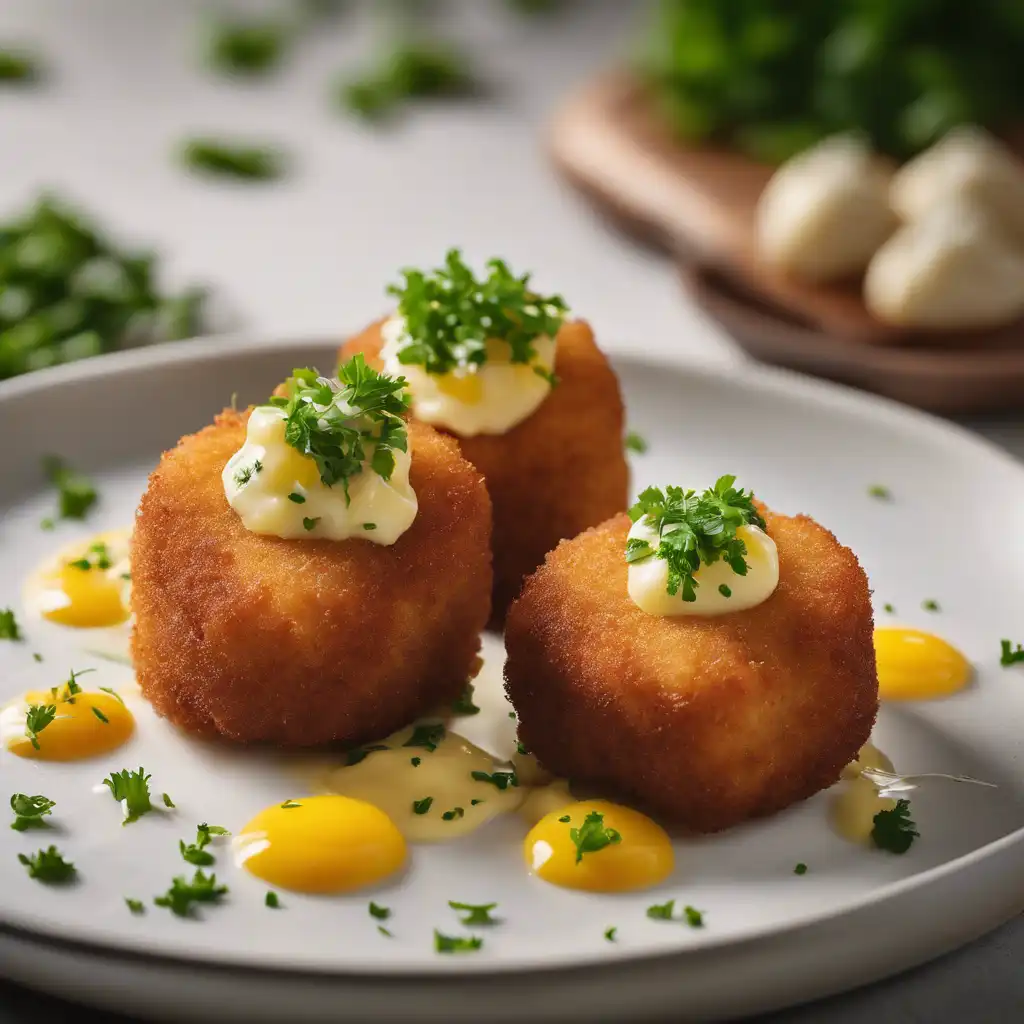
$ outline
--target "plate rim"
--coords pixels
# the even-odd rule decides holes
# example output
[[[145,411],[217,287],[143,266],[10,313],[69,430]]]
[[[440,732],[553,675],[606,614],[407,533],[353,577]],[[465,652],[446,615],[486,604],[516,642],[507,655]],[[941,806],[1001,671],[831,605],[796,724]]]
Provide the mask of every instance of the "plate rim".
[[[804,914],[782,923],[765,924],[740,936],[708,936],[697,946],[667,948],[663,951],[619,949],[612,960],[585,953],[575,962],[534,963],[528,966],[477,961],[444,961],[416,966],[386,964],[348,968],[343,963],[301,967],[282,959],[258,959],[223,951],[189,955],[167,951],[154,952],[114,940],[73,937],[13,920],[0,908],[0,934],[16,940],[48,944],[73,952],[95,952],[111,957],[167,967],[196,967],[246,974],[268,973],[297,980],[318,978],[421,979],[459,976],[483,977],[585,970],[605,966],[657,961],[731,948],[745,948],[776,936],[789,935],[928,887],[1024,844],[1023,826],[995,840],[909,877],[890,882],[843,903],[841,907]],[[959,425],[885,397],[783,368],[748,363],[721,365],[684,354],[662,353],[651,355],[613,347],[604,351],[613,364],[628,364],[644,371],[670,370],[720,385],[810,401],[819,406],[837,403],[851,415],[880,414],[903,431],[936,436],[997,465],[1001,471],[1015,475],[1024,486],[1024,466],[996,444]],[[248,351],[319,349],[340,345],[340,334],[293,337],[276,333],[239,333],[215,335],[110,353],[0,381],[0,408],[10,400],[53,387],[169,365],[244,357]]]

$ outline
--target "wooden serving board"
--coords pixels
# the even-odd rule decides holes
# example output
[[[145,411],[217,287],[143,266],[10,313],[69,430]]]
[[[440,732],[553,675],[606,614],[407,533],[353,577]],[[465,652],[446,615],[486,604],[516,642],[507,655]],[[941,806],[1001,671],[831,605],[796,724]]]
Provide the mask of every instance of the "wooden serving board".
[[[924,332],[886,325],[871,315],[862,301],[860,281],[829,285],[806,284],[776,272],[758,260],[754,229],[755,204],[774,169],[724,149],[686,147],[673,138],[642,84],[625,72],[612,72],[584,86],[561,107],[550,126],[549,149],[561,172],[630,229],[669,247],[684,263],[709,269],[783,312],[783,316],[832,339],[867,346],[910,346],[934,349],[1018,348],[1024,345],[1024,321],[998,330]]]

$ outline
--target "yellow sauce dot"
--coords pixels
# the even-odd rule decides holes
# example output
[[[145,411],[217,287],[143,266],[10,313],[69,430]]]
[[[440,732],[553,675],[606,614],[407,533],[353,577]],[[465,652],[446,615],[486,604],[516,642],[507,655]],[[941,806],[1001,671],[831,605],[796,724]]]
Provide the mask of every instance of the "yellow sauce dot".
[[[875,630],[874,636],[879,684],[879,698],[889,700],[921,700],[947,696],[964,688],[971,679],[971,665],[961,653],[941,638],[919,630],[900,627],[883,627]]]
[[[55,589],[66,597],[66,604],[42,612],[45,619],[65,625],[81,628],[105,627],[119,624],[128,618],[129,610],[122,600],[122,585],[115,579],[111,579],[107,573],[98,569],[83,569],[69,564],[63,568],[55,581]]]
[[[600,800],[573,803],[546,814],[530,831],[524,841],[523,853],[527,866],[539,878],[562,887],[600,892],[619,892],[646,888],[659,884],[674,868],[674,854],[670,838],[663,829],[648,817],[630,808]],[[579,829],[592,811],[603,815],[602,827],[620,833],[620,841],[583,855],[577,862],[577,846],[570,836],[570,829]]]
[[[372,804],[338,795],[321,795],[303,797],[264,809],[247,824],[235,842],[238,862],[252,874],[275,886],[308,893],[333,893],[355,890],[382,880],[398,870],[406,859],[406,843],[400,831],[386,814]]]
[[[134,719],[131,713],[116,696],[104,693],[81,691],[70,700],[55,700],[51,690],[26,693],[18,706],[6,709],[3,716],[6,734],[12,725],[19,731],[7,741],[9,751],[19,757],[47,761],[69,761],[85,759],[105,754],[123,745],[134,732]],[[26,705],[51,705],[56,707],[56,716],[37,736],[38,750],[24,733]]]

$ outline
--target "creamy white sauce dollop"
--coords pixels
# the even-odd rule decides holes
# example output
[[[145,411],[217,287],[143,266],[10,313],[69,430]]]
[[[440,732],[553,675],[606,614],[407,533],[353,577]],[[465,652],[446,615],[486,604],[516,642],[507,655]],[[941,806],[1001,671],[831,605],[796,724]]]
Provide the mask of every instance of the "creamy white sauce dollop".
[[[550,393],[551,384],[548,378],[553,371],[556,345],[551,337],[543,334],[534,340],[535,358],[528,364],[510,362],[511,349],[507,342],[497,339],[487,340],[487,360],[480,366],[471,366],[441,375],[428,373],[421,365],[400,363],[398,352],[409,343],[403,318],[394,315],[381,327],[384,344],[381,353],[385,374],[405,377],[411,394],[413,415],[422,422],[448,430],[462,437],[503,434],[532,414]]]
[[[746,545],[748,570],[745,576],[738,575],[724,560],[700,567],[694,577],[697,584],[695,601],[684,602],[681,589],[675,596],[667,592],[668,566],[664,559],[655,557],[629,563],[627,588],[630,597],[637,606],[650,615],[665,616],[693,615],[710,616],[749,609],[763,602],[774,592],[779,580],[779,564],[776,542],[757,526],[745,525],[738,528],[737,535]],[[647,541],[653,550],[657,550],[660,541],[656,532],[648,523],[646,516],[641,516],[630,529],[628,537]],[[721,587],[727,588],[729,596],[722,592]]]
[[[249,531],[289,539],[293,538],[343,540],[357,536],[381,545],[392,545],[411,525],[417,513],[417,499],[410,482],[411,438],[408,452],[394,451],[394,470],[387,481],[365,464],[362,471],[348,479],[348,501],[341,482],[329,488],[322,482],[316,462],[285,442],[285,411],[271,405],[254,408],[248,421],[246,441],[224,467],[222,478],[226,498]],[[367,446],[369,458],[373,445]]]

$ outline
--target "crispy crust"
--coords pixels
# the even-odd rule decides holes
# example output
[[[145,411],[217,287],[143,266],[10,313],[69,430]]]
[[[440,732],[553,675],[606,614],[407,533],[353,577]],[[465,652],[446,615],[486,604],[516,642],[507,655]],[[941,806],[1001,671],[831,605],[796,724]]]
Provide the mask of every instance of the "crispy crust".
[[[493,626],[500,627],[510,602],[520,593],[523,579],[535,570],[560,540],[571,537],[625,509],[628,502],[628,468],[623,449],[624,410],[616,376],[597,345],[587,322],[570,320],[558,332],[555,367],[560,384],[531,416],[504,434],[457,439],[464,456],[483,473],[492,500],[494,516],[493,547],[494,567]],[[360,352],[379,370],[382,319],[348,341],[341,350],[342,360]]]
[[[421,424],[410,424],[411,478],[420,508],[412,526],[392,547],[358,539],[343,542],[277,539],[248,532],[225,499],[220,470],[244,441],[247,415],[225,410],[215,422],[166,453],[151,477],[136,518],[132,547],[134,631],[133,652],[140,686],[157,711],[189,732],[245,742],[267,741],[290,746],[363,741],[390,733],[418,715],[457,697],[470,675],[488,615],[491,586],[490,503],[481,475],[461,457],[454,442]]]
[[[878,700],[868,581],[854,554],[812,519],[767,513],[768,530],[779,548],[780,582],[770,599],[752,609],[724,616],[663,618],[645,614],[628,598],[624,552],[630,521],[622,514],[559,546],[528,580],[506,623],[506,690],[518,713],[520,740],[554,773],[622,795],[693,829],[710,832],[777,811],[832,784],[872,732]]]

